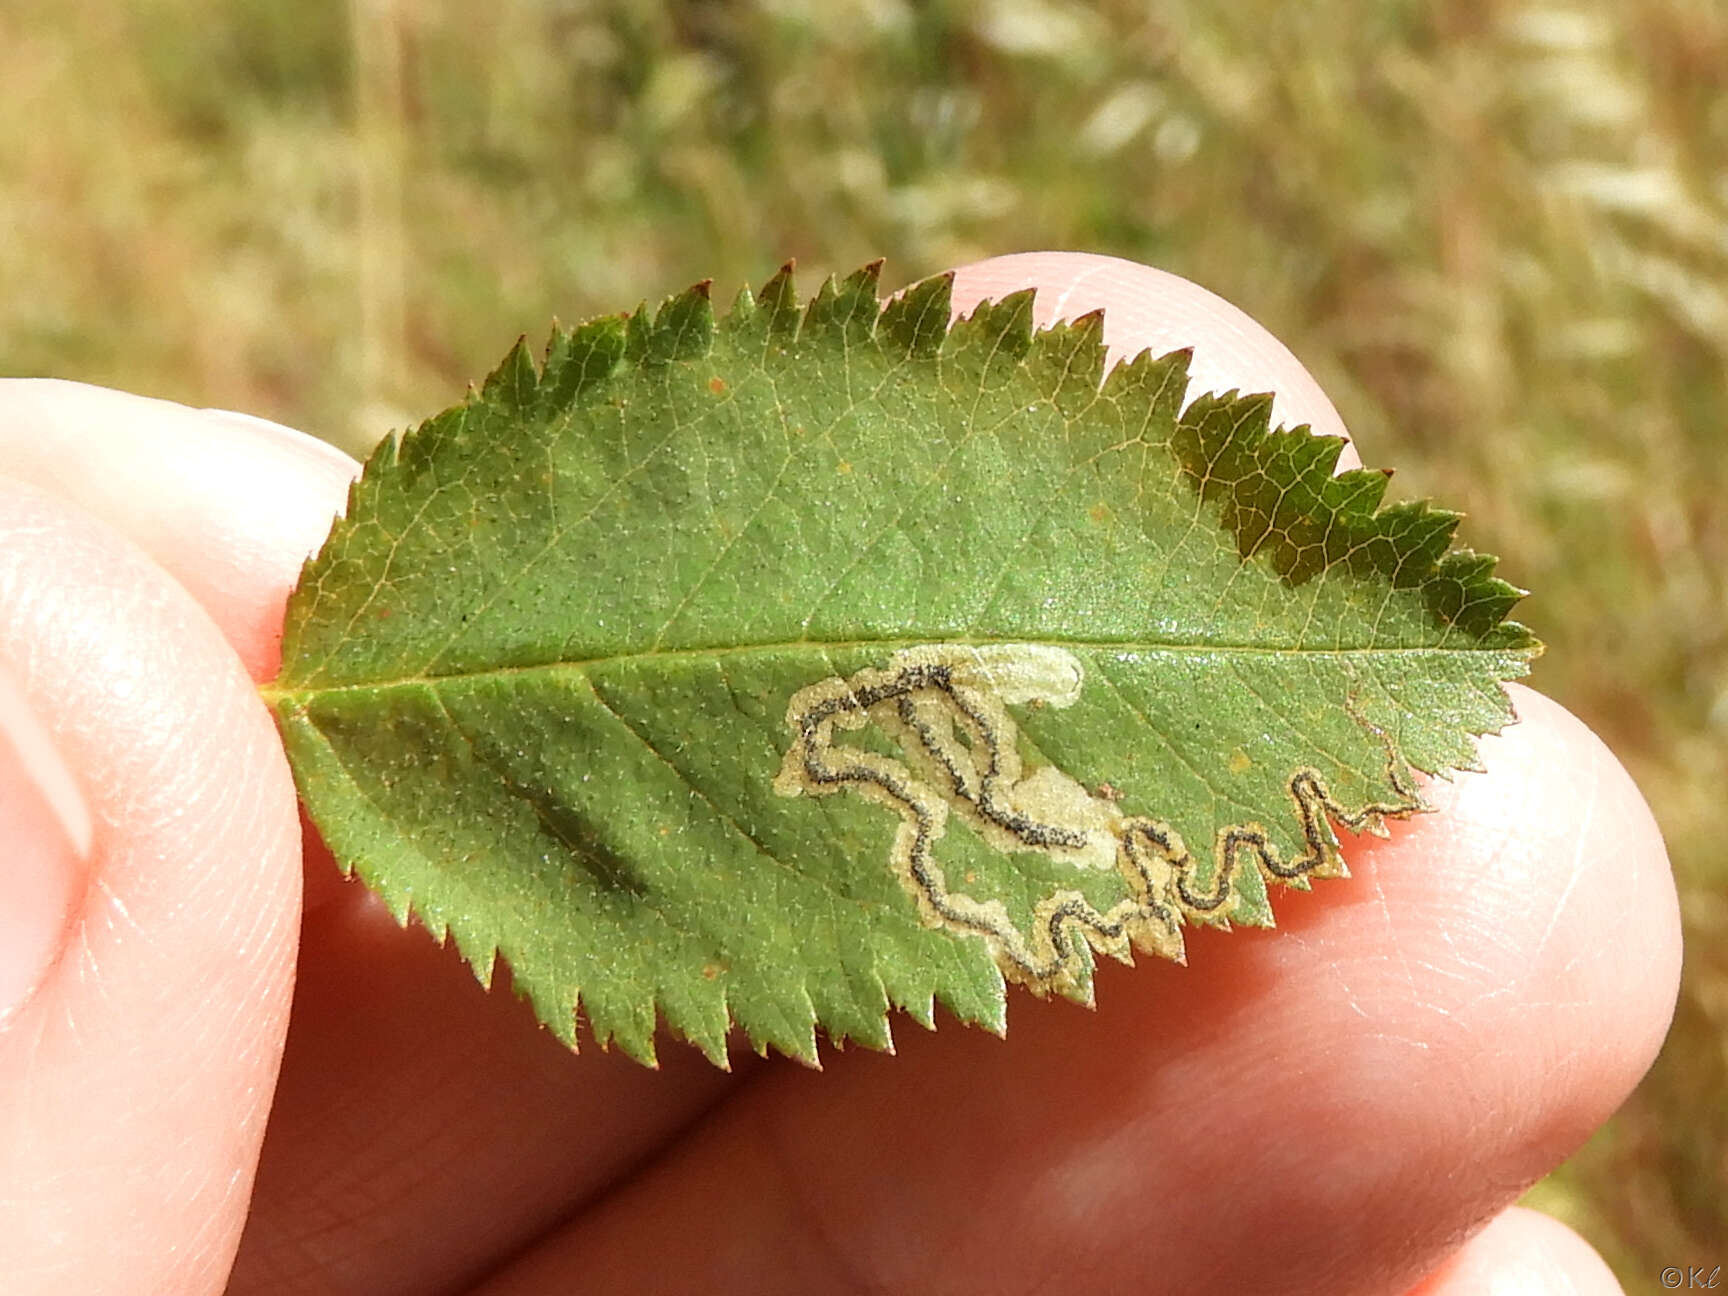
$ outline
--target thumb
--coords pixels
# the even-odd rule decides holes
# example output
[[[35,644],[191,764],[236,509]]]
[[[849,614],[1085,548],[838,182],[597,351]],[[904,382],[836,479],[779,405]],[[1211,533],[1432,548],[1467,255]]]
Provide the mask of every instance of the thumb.
[[[272,726],[234,650],[186,590],[127,540],[48,492],[0,477],[0,1289],[23,1296],[52,1292],[220,1292],[239,1236],[286,1024],[299,910],[300,856],[294,793]]]

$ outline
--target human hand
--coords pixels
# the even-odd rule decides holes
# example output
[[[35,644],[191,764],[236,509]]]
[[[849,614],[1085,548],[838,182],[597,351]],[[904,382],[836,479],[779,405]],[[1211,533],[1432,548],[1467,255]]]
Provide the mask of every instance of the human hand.
[[[1006,1041],[951,1025],[931,1035],[900,1025],[898,1056],[830,1052],[823,1074],[743,1056],[731,1076],[671,1047],[657,1073],[596,1049],[571,1057],[508,992],[484,993],[454,953],[397,924],[314,847],[302,856],[291,781],[254,682],[274,672],[283,602],[304,556],[320,542],[356,465],[313,441],[260,422],[60,384],[0,383],[0,839],[0,1286],[10,1293],[206,1293],[270,1293],[456,1293],[509,1296],[626,1286],[663,1291],[1129,1291],[1466,1293],[1518,1277],[1521,1292],[1617,1290],[1600,1261],[1560,1226],[1508,1204],[1606,1118],[1644,1071],[1664,1034],[1678,976],[1678,920],[1662,840],[1629,777],[1582,724],[1534,692],[1513,689],[1522,722],[1480,745],[1487,770],[1429,788],[1439,811],[1351,844],[1352,881],[1281,896],[1279,932],[1193,933],[1188,966],[1101,967],[1098,1013],[1015,995]],[[1040,321],[1101,307],[1115,354],[1195,344],[1197,381],[1278,392],[1277,418],[1343,434],[1336,412],[1287,352],[1238,312],[1166,275],[1104,258],[1044,254],[996,259],[958,272],[957,305],[1037,285]]]

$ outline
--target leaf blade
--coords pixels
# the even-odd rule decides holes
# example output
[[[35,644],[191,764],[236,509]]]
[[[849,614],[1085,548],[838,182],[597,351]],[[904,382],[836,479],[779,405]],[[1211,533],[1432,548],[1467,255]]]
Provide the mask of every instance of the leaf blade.
[[[476,395],[373,456],[338,527],[295,593],[275,704],[304,795],[337,853],[393,904],[454,935],[484,980],[498,952],[547,1025],[572,1043],[579,1000],[599,1037],[651,1058],[656,1013],[719,1061],[731,1021],[762,1047],[813,1060],[816,1031],[886,1047],[890,1006],[928,1020],[931,1001],[1000,1030],[1004,973],[1085,999],[1094,949],[1125,956],[1109,916],[1139,893],[1142,946],[1179,952],[1180,933],[1149,934],[1147,914],[1229,872],[1228,893],[1214,909],[1181,909],[1180,921],[1272,921],[1264,883],[1279,861],[1310,860],[1296,880],[1342,870],[1331,826],[1415,810],[1406,771],[1470,767],[1471,738],[1511,718],[1499,682],[1523,674],[1536,645],[1504,617],[1517,593],[1469,552],[1446,553],[1457,516],[1422,505],[1381,506],[1383,474],[1332,474],[1339,443],[1268,428],[1261,398],[1203,398],[1181,414],[1186,356],[1139,357],[1103,382],[1098,320],[1033,335],[1028,293],[985,307],[950,332],[946,280],[926,281],[883,309],[870,266],[798,307],[786,272],[716,321],[705,284],[660,308],[557,333],[538,372],[519,345]],[[824,681],[895,680],[900,692],[821,739],[837,760],[892,773],[905,795],[858,775],[838,794],[774,782],[805,714],[789,703]],[[1141,869],[1093,867],[1009,829],[1014,796],[1085,825]],[[1075,699],[1004,702],[975,661],[1049,662],[1069,660],[1086,684]],[[1068,959],[1060,975],[1029,974],[1040,921]],[[920,814],[943,822],[936,846],[908,856],[898,843]],[[902,688],[912,660],[944,662],[965,678]],[[990,910],[989,920],[941,916],[949,894]],[[1098,919],[1039,915],[1058,893]],[[991,761],[1025,768],[991,797]],[[978,892],[918,881],[934,867]]]

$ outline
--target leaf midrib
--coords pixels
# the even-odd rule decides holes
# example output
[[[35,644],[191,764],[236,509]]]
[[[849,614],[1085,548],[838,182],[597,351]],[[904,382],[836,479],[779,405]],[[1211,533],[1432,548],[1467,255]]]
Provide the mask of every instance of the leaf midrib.
[[[431,686],[446,682],[567,671],[584,672],[589,668],[633,661],[722,657],[803,649],[817,652],[874,649],[886,653],[933,643],[981,646],[1031,642],[1084,650],[1139,652],[1190,655],[1223,653],[1266,657],[1287,656],[1298,659],[1364,656],[1379,658],[1420,655],[1476,657],[1480,654],[1516,650],[1484,647],[1398,646],[1368,646],[1341,648],[1308,648],[1257,644],[1201,643],[1175,641],[1057,638],[1032,636],[988,637],[935,635],[911,638],[838,640],[798,640],[674,649],[653,649],[583,658],[405,676],[388,679],[281,687],[272,681],[257,686],[267,704],[334,694]]]

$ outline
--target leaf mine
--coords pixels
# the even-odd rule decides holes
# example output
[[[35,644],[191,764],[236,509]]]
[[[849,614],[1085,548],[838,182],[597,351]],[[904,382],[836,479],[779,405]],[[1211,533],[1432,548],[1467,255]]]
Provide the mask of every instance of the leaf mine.
[[[847,790],[890,809],[902,819],[887,860],[928,925],[983,940],[1006,977],[1037,991],[1090,999],[1083,945],[1127,963],[1134,949],[1185,962],[1181,927],[1186,920],[1223,921],[1230,917],[1239,869],[1256,868],[1270,881],[1344,872],[1331,822],[1382,835],[1384,819],[1404,817],[1428,808],[1389,743],[1387,780],[1398,799],[1350,810],[1333,799],[1317,770],[1301,767],[1286,782],[1304,849],[1288,859],[1264,827],[1249,821],[1219,827],[1208,883],[1196,883],[1201,867],[1170,823],[1118,812],[1116,795],[1093,794],[1053,765],[1025,771],[1009,703],[1040,703],[1066,708],[1077,700],[1084,675],[1080,662],[1066,650],[1038,644],[938,645],[902,649],[886,666],[807,686],[793,696],[786,717],[792,740],[774,787],[785,796],[825,796]],[[999,900],[980,901],[950,884],[934,852],[952,810],[999,853],[1041,852],[1076,869],[1116,870],[1124,896],[1102,913],[1078,890],[1056,890],[1035,902],[1029,931],[1019,930]],[[896,740],[910,763],[836,743],[836,730],[854,730],[873,722]]]

